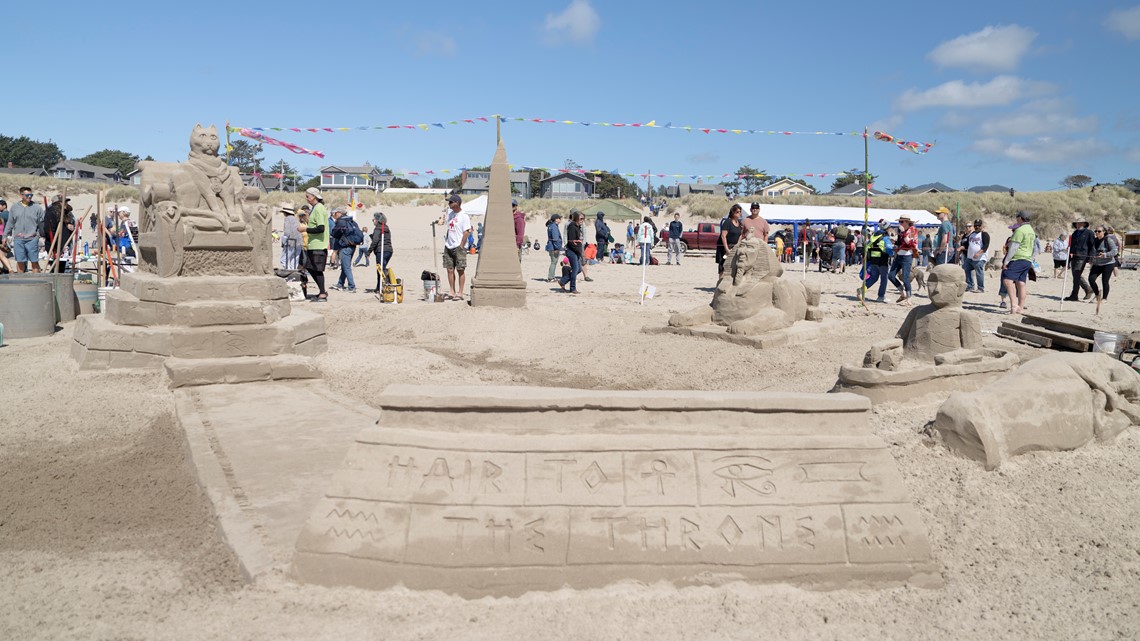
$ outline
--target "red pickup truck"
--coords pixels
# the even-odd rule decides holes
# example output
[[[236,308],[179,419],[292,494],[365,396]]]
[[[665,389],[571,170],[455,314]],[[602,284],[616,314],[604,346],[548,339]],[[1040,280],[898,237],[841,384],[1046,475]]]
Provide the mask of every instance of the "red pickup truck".
[[[696,250],[704,250],[715,251],[720,235],[719,225],[712,223],[698,223],[696,230],[684,231],[681,237],[681,251]],[[668,229],[662,229],[660,234],[663,242],[668,242]]]

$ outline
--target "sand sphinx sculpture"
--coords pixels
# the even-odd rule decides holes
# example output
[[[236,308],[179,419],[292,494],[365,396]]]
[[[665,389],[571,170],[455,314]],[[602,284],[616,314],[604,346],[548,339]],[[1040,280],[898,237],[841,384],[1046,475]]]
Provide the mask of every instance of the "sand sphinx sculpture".
[[[73,357],[86,369],[166,367],[173,386],[308,377],[317,375],[307,357],[326,350],[323,316],[291,310],[285,282],[272,275],[271,208],[259,200],[259,190],[244,186],[237,169],[226,164],[218,155],[220,143],[216,127],[196,125],[190,137],[190,154],[186,163],[141,162],[139,260],[138,271],[122,274],[119,288],[108,293],[103,315],[80,317],[74,332]]]
[[[957,392],[950,395],[937,414],[934,425],[949,448],[970,458],[982,461],[987,469],[995,469],[1012,456],[1035,450],[1055,451],[1076,449],[1092,441],[1109,442],[1131,426],[1140,426],[1140,378],[1129,366],[1104,354],[1096,353],[1066,354],[1057,353],[1031,360],[992,385],[972,393]]]
[[[961,306],[966,287],[964,272],[956,265],[941,265],[934,268],[926,278],[931,304],[916,307],[910,311],[894,338],[873,345],[866,355],[861,367],[842,365],[834,391],[854,392],[868,397],[874,402],[905,401],[930,393],[958,390],[972,390],[993,379],[1019,362],[1016,355],[1000,350],[983,348],[979,319]]]
[[[711,303],[671,316],[667,327],[647,329],[649,333],[671,333],[717,338],[758,347],[773,347],[817,338],[822,327],[816,323],[800,323],[800,321],[821,321],[822,314],[819,308],[820,292],[818,285],[781,277],[783,270],[772,249],[758,240],[750,238],[739,242],[726,259],[726,267],[717,284]],[[800,331],[791,331],[794,325]]]

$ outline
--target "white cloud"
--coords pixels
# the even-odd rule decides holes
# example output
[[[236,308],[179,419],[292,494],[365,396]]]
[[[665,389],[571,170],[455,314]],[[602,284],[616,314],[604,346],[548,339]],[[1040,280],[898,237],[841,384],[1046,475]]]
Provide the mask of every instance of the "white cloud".
[[[1037,35],[1033,30],[1014,25],[996,27],[988,26],[977,32],[964,35],[939,44],[926,57],[941,67],[957,67],[987,71],[1014,71]]]
[[[419,56],[440,56],[449,57],[455,54],[456,50],[456,43],[454,39],[444,33],[438,32],[422,32],[415,35],[415,43],[416,51]]]
[[[1120,33],[1130,40],[1135,40],[1140,39],[1140,5],[1127,9],[1112,11],[1105,20],[1105,26],[1109,29]]]
[[[899,114],[893,114],[887,117],[872,122],[869,126],[870,131],[883,131],[889,133],[898,129],[898,128],[903,122],[903,116]]]
[[[1071,100],[1060,98],[1045,98],[1026,103],[1014,112],[993,117],[982,122],[978,130],[982,136],[989,137],[1003,136],[1008,137],[1041,136],[1053,136],[1061,134],[1086,133],[1094,131],[1100,125],[1097,116],[1078,116]]]
[[[588,0],[572,0],[569,6],[562,12],[558,14],[547,14],[545,24],[546,37],[549,44],[559,44],[564,42],[583,43],[590,41],[599,29],[600,25],[600,18]]]
[[[1026,142],[1008,142],[993,137],[976,141],[972,147],[975,150],[986,154],[1003,157],[1017,162],[1038,163],[1054,163],[1113,152],[1112,147],[1106,143],[1092,138],[1082,139],[1059,139],[1051,137],[1042,137]]]
[[[1048,83],[1024,80],[1013,76],[1000,75],[985,83],[968,83],[958,80],[951,81],[924,91],[913,89],[905,91],[896,101],[896,107],[903,111],[910,111],[933,107],[960,107],[965,108],[1005,106],[1023,98],[1043,95],[1055,91],[1055,87]]]

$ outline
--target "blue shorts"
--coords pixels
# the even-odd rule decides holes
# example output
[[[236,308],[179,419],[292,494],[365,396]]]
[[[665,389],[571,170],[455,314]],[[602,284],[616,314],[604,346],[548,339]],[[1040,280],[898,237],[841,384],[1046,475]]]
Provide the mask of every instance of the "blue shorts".
[[[38,237],[21,239],[13,237],[13,249],[16,262],[21,263],[25,262],[34,263],[38,263],[39,259],[39,244],[40,240]]]
[[[1022,259],[1011,261],[1002,271],[1002,279],[1018,282],[1026,282],[1029,271],[1032,266],[1031,261]]]

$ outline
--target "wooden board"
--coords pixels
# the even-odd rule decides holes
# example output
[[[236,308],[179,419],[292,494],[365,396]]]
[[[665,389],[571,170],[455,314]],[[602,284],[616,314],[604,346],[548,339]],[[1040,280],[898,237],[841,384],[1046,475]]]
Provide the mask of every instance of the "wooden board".
[[[1020,332],[1033,334],[1051,339],[1052,343],[1052,347],[1057,348],[1061,347],[1079,352],[1087,352],[1092,350],[1093,341],[1085,339],[1069,334],[1057,332],[1042,328],[1029,325],[1006,322],[1001,325]]]
[[[1095,331],[1099,331],[1097,329],[1063,321],[1037,316],[1025,314],[1022,318],[1022,324],[1040,327],[1055,332],[1072,335],[1087,340],[1093,340]]]
[[[1019,342],[1039,347],[1049,348],[1053,345],[1050,338],[1017,330],[1004,324],[997,328],[996,335],[1001,336]]]

